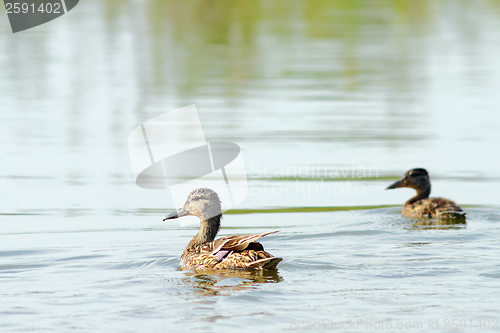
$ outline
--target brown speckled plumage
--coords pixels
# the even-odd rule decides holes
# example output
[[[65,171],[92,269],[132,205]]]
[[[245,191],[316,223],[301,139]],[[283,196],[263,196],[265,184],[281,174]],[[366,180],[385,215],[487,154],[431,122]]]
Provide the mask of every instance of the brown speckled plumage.
[[[263,246],[255,240],[276,231],[266,233],[251,235],[240,235],[225,237],[200,245],[193,245],[189,244],[184,250],[181,256],[181,265],[183,269],[188,269],[192,268],[201,269],[220,269],[243,268],[275,268],[278,263],[283,259],[276,258],[264,250]],[[218,253],[226,254],[221,258],[216,257]]]
[[[452,200],[441,198],[429,198],[431,187],[429,176],[426,170],[421,168],[416,168],[407,172],[404,177],[386,188],[391,189],[403,187],[407,187],[415,189],[417,191],[416,195],[406,202],[402,208],[401,212],[404,216],[412,218],[443,218],[448,219],[461,218],[465,218],[465,212]]]
[[[226,237],[214,240],[219,229],[222,216],[220,202],[218,195],[212,190],[204,188],[200,188],[190,193],[184,207],[166,217],[165,220],[180,217],[186,215],[193,215],[200,218],[200,230],[196,236],[190,241],[182,253],[181,258],[181,266],[183,270],[192,269],[275,269],[277,265],[282,259],[273,256],[264,250],[263,246],[256,240],[267,235],[279,231],[274,231],[260,234],[248,235],[238,235]]]

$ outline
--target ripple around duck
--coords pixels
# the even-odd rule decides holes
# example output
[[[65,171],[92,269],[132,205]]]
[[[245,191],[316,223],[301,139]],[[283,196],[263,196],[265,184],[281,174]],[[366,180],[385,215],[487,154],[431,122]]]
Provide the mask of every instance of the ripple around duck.
[[[75,256],[64,258],[57,259],[54,261],[73,261],[78,260],[93,259],[98,258],[109,257],[105,255],[83,255],[81,256]]]
[[[107,268],[113,270],[121,270],[138,269],[142,269],[146,268],[151,265],[152,265],[157,261],[155,260],[149,260],[145,261],[130,261],[114,264],[109,265]]]
[[[162,257],[162,258],[154,260],[155,261],[151,264],[154,265],[162,267],[161,266],[179,267],[180,263],[179,261],[180,261],[178,257],[171,257],[165,258],[167,257]]]
[[[123,262],[111,264],[107,263],[104,265],[105,269],[112,270],[132,270],[137,269],[141,270],[143,269],[147,269],[154,266],[162,268],[163,267],[171,267],[177,269],[179,266],[179,258],[175,257],[163,257],[161,258],[156,258],[148,260],[128,260]]]

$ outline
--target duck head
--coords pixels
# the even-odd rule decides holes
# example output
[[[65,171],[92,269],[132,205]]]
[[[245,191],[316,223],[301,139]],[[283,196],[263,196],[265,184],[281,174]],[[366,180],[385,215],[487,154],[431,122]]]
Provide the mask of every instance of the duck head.
[[[190,215],[196,216],[203,221],[205,221],[222,214],[221,207],[221,203],[219,197],[215,191],[207,188],[200,188],[191,192],[188,197],[186,202],[183,207],[174,212],[167,215],[164,220],[175,219],[183,216]]]
[[[386,189],[392,189],[404,187],[414,188],[418,193],[423,192],[430,192],[430,187],[431,187],[428,173],[425,169],[421,168],[417,168],[410,170],[405,173],[404,177],[387,187]]]

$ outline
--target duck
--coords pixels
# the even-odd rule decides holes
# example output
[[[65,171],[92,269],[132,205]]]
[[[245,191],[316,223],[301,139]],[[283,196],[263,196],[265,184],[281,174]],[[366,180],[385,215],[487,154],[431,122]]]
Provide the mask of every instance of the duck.
[[[431,190],[431,185],[428,171],[422,168],[415,168],[406,172],[404,177],[387,187],[386,190],[404,187],[412,188],[416,190],[416,195],[407,201],[402,208],[401,212],[404,216],[412,218],[441,218],[448,219],[465,218],[465,213],[461,207],[451,200],[439,197],[429,198]]]
[[[183,207],[167,215],[163,221],[179,218],[183,216],[192,215],[200,218],[200,230],[185,247],[180,258],[182,270],[198,270],[209,269],[213,270],[224,269],[275,269],[282,258],[275,257],[264,250],[263,245],[256,241],[264,236],[278,232],[274,231],[258,234],[232,236],[215,239],[220,228],[222,217],[221,201],[217,193],[209,188],[198,188],[190,193]]]

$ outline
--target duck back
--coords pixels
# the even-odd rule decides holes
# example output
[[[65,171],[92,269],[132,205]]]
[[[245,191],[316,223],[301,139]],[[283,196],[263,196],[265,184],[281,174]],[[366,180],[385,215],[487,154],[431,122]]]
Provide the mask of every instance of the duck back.
[[[464,211],[453,201],[448,199],[442,198],[425,198],[412,203],[407,202],[402,208],[401,212],[404,216],[412,218],[457,218],[466,216]]]

